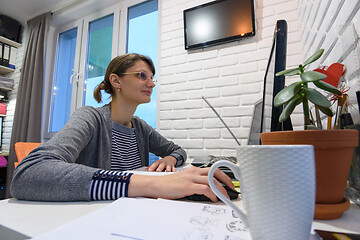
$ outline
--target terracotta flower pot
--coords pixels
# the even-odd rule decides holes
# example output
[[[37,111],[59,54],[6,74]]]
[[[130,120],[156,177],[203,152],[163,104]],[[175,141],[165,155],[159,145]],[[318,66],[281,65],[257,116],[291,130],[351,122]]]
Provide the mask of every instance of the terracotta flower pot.
[[[261,135],[261,144],[268,145],[309,144],[314,146],[315,152],[316,182],[316,196],[315,219],[334,219],[342,216],[343,212],[349,208],[349,202],[344,199],[344,195],[351,164],[354,148],[357,147],[359,135],[357,130],[307,130],[303,131],[286,131],[263,133]],[[339,210],[334,214],[334,208]],[[341,209],[335,205],[342,205]],[[328,208],[329,214],[325,214]],[[344,202],[348,203],[345,206]]]

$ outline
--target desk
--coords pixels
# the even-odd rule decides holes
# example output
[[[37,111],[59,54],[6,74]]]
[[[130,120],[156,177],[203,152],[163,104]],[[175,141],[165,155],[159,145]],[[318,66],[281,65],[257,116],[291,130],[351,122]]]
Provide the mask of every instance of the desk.
[[[0,225],[30,237],[34,237],[43,233],[50,231],[63,224],[97,210],[108,205],[111,201],[76,202],[46,202],[24,201],[13,199],[0,200]],[[0,237],[2,234],[0,231]]]
[[[22,234],[30,237],[34,237],[52,230],[61,225],[111,204],[112,201],[80,202],[44,202],[22,201],[14,199],[6,199],[0,201],[0,226],[3,225],[0,229],[0,239],[6,231],[9,236],[15,236],[12,238],[7,238],[8,240],[15,239],[25,239],[25,236],[21,237]],[[313,221],[313,227],[317,229],[353,233],[360,233],[360,208],[354,204],[351,204],[351,208],[339,219],[323,221]],[[235,203],[242,207],[242,203],[241,200],[236,200]],[[219,202],[215,205],[222,205],[223,203]],[[21,234],[14,233],[13,231],[20,233]]]

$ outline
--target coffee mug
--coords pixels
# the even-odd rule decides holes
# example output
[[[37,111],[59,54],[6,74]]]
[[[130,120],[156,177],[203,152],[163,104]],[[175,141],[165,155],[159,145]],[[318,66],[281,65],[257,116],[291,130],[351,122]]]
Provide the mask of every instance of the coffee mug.
[[[237,146],[237,165],[227,161],[219,161],[212,165],[209,172],[208,178],[211,189],[221,200],[232,208],[237,214],[245,225],[248,226],[253,240],[267,240],[290,239],[308,240],[310,236],[311,227],[314,214],[315,198],[315,171],[314,150],[312,145],[249,145],[247,146]],[[223,195],[216,187],[214,183],[214,171],[220,167],[228,167],[233,171],[235,178],[239,180],[245,212]]]

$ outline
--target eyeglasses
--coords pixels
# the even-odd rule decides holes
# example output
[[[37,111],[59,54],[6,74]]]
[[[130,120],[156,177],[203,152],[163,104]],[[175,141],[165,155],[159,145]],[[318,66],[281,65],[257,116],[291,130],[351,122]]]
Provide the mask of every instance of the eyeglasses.
[[[156,83],[157,81],[156,77],[152,76],[148,76],[150,75],[146,72],[143,71],[139,72],[133,72],[121,73],[125,75],[133,74],[137,75],[141,80],[146,81],[149,79],[151,79],[152,82]]]

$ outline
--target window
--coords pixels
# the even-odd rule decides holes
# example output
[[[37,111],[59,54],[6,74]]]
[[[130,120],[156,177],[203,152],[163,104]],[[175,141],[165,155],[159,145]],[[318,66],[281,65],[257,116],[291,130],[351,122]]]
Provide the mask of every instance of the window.
[[[44,90],[43,123],[43,139],[49,139],[64,126],[73,111],[84,105],[99,107],[109,102],[110,96],[102,90],[102,103],[97,103],[93,97],[94,88],[103,80],[106,69],[111,59],[126,52],[134,52],[149,56],[157,68],[158,0],[147,1],[141,0],[126,0],[96,12],[91,12],[92,7],[82,7],[76,16],[71,11],[63,13],[58,19],[54,18],[50,28],[48,46],[46,56],[46,64]],[[152,127],[156,128],[156,87],[153,92],[151,103],[140,105],[135,114],[147,121]],[[75,19],[67,23],[62,23],[67,19]],[[86,3],[90,5],[95,3]]]
[[[70,113],[71,102],[72,88],[72,83],[71,78],[73,74],[75,55],[76,42],[77,34],[77,28],[73,28],[63,32],[59,34],[58,46],[56,60],[53,89],[52,90],[52,108],[50,114],[50,132],[55,132],[59,131],[64,124],[68,121]],[[67,78],[70,81],[62,81]]]
[[[61,129],[68,120],[72,112],[84,105],[99,107],[109,102],[110,96],[102,90],[102,103],[97,103],[93,97],[94,88],[103,80],[107,65],[115,56],[129,52],[135,52],[146,55],[152,58],[156,68],[157,52],[157,0],[145,1],[141,0],[123,1],[123,2],[93,13],[86,12],[86,8],[82,8],[84,14],[77,17],[77,20],[64,24],[53,24],[49,36],[46,65],[46,78],[52,81],[45,81],[43,120],[43,138],[48,139]],[[156,90],[154,90],[152,103],[142,106],[136,114],[147,121],[151,126],[156,127]],[[140,28],[139,24],[148,23],[147,27]],[[52,21],[59,22],[59,18]]]
[[[45,81],[45,86],[44,99],[49,99],[50,101],[44,101],[43,116],[43,139],[50,139],[54,134],[60,130],[69,119],[70,115],[78,108],[84,105],[88,105],[98,107],[107,103],[110,97],[105,93],[103,95],[104,103],[98,104],[93,97],[93,91],[96,85],[102,81],[108,64],[115,55],[118,48],[116,44],[119,26],[119,18],[120,10],[117,6],[89,14],[78,20],[60,26],[52,27],[55,31],[50,31],[49,36],[48,48],[46,62],[46,68],[45,79],[52,79],[50,86],[46,86],[47,81]],[[54,63],[50,60],[53,55],[56,55]],[[56,53],[52,54],[51,49],[56,49]],[[46,92],[51,92],[50,96],[46,97]],[[52,74],[51,64],[54,68]]]
[[[93,97],[93,92],[97,85],[103,81],[107,66],[110,62],[112,58],[111,58],[113,27],[113,14],[105,17],[95,20],[89,23],[88,43],[86,63],[84,80],[83,93],[83,105],[89,105],[95,107],[99,107],[107,103],[110,98],[110,95],[102,91],[102,95],[103,103],[97,103]]]
[[[133,52],[142,54],[150,57],[153,61],[156,69],[157,69],[157,49],[158,17],[158,4],[157,0],[153,0],[145,3],[134,6],[129,8],[128,21],[128,32],[127,51],[128,53]],[[135,115],[137,115],[146,121],[150,125],[154,128],[156,127],[156,86],[153,91],[151,102],[148,104],[140,105],[137,109]]]
[[[139,53],[147,56],[152,59],[156,70],[157,68],[157,58],[158,26],[158,0],[153,0],[130,7],[128,11],[128,26],[127,53]],[[138,116],[147,122],[151,127],[156,128],[156,104],[157,100],[156,96],[157,92],[157,86],[154,87],[150,103],[139,105],[135,113]],[[159,158],[155,155],[150,153],[150,164]]]

